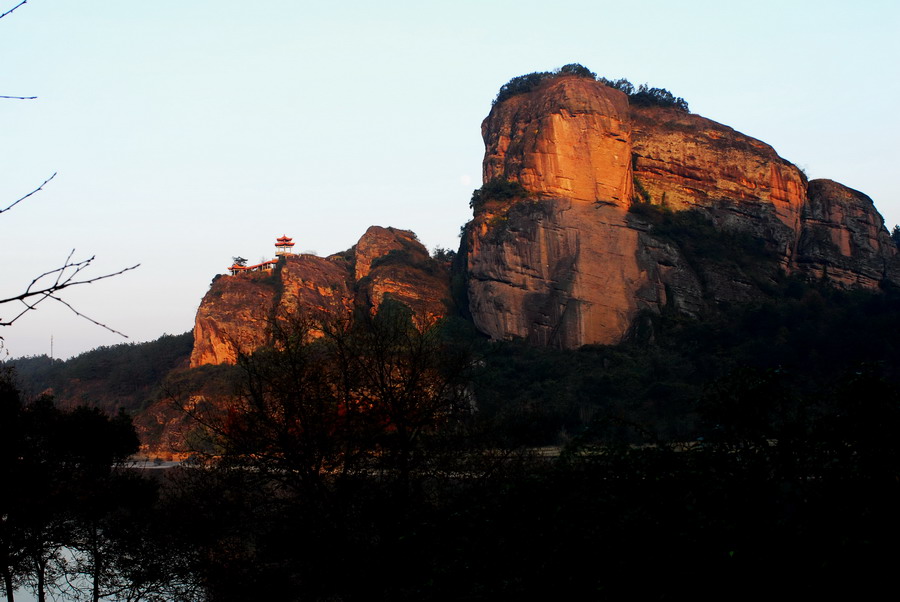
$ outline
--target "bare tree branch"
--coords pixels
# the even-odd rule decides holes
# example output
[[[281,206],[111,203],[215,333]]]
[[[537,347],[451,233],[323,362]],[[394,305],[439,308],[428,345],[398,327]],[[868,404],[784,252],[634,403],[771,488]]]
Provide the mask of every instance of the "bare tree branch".
[[[61,291],[74,286],[88,284],[116,276],[137,268],[139,264],[114,272],[90,278],[77,279],[77,276],[93,262],[95,256],[79,261],[73,261],[74,248],[69,254],[61,267],[43,273],[32,280],[23,293],[4,299],[0,299],[0,305],[18,301],[25,307],[10,320],[0,319],[0,327],[11,325],[46,299],[51,299],[62,304],[78,316],[94,324],[123,337],[128,338],[125,334],[110,327],[80,312],[57,294]],[[42,190],[58,174],[55,172],[35,189],[0,210],[0,214],[10,210],[21,202]],[[28,2],[23,0],[0,15],[1,20]],[[37,96],[20,96],[0,95],[0,99],[33,100]],[[3,349],[3,337],[0,335],[0,349]]]
[[[61,303],[71,310],[75,314],[80,317],[85,319],[90,322],[124,338],[130,338],[123,333],[93,319],[77,310],[70,304],[64,300],[53,295],[48,295],[48,297]]]
[[[20,7],[26,4],[28,0],[22,0],[19,4],[8,10],[0,15],[0,19],[10,14]]]
[[[38,98],[35,96],[12,96],[0,95],[0,99],[9,99],[28,100],[32,100]],[[5,12],[0,15],[0,19],[10,14],[23,5],[27,3],[27,0],[22,0],[22,2]]]
[[[9,320],[0,320],[0,327],[11,325],[28,312],[35,309],[38,304],[49,298],[63,304],[77,315],[112,332],[127,338],[124,334],[81,313],[68,303],[56,295],[60,291],[73,286],[88,284],[116,276],[137,268],[140,264],[134,265],[115,272],[84,279],[76,279],[77,275],[91,265],[95,257],[79,261],[72,261],[74,250],[69,254],[61,267],[46,272],[34,278],[22,293],[5,299],[0,299],[0,305],[16,301],[20,302],[25,306],[23,310]]]
[[[0,213],[6,212],[22,201],[42,190],[44,186],[54,179],[58,172],[54,172],[51,176],[44,181],[41,185],[24,196],[15,201],[4,209],[0,209]]]

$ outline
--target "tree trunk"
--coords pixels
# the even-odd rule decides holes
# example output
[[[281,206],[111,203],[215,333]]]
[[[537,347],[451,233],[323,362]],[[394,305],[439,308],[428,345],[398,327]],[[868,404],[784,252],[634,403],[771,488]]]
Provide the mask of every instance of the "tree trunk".
[[[12,576],[11,571],[7,568],[3,572],[4,582],[6,591],[6,595],[8,602],[14,602],[14,594],[12,580]]]
[[[46,602],[44,581],[45,577],[45,564],[39,560],[36,562],[37,584],[38,602]]]
[[[96,523],[92,523],[91,528],[91,551],[93,559],[93,577],[92,598],[93,602],[100,602],[101,556],[99,549],[98,534],[98,529]]]

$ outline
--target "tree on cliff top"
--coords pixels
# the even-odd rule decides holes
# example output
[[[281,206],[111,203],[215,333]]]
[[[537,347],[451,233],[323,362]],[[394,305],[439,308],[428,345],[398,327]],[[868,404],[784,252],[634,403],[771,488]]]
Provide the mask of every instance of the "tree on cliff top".
[[[624,78],[612,80],[599,76],[582,65],[577,63],[570,63],[553,71],[541,72],[535,72],[515,77],[501,87],[492,105],[495,105],[514,96],[528,93],[534,90],[545,81],[564,76],[575,76],[595,80],[607,86],[624,92],[632,103],[641,106],[655,106],[670,107],[689,113],[688,103],[682,98],[676,96],[664,88],[651,87],[647,84],[642,84],[636,89],[631,82]]]
[[[497,95],[492,104],[497,104],[513,96],[530,92],[535,89],[544,81],[558,77],[568,75],[572,75],[592,79],[596,79],[596,74],[585,67],[577,63],[572,63],[559,68],[551,72],[536,72],[514,77],[501,87]]]

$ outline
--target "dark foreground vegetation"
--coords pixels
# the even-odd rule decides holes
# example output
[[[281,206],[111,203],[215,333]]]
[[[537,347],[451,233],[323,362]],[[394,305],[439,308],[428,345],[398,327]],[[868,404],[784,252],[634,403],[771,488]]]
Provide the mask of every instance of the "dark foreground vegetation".
[[[891,581],[900,554],[894,545],[900,533],[900,388],[900,294],[844,292],[784,278],[764,302],[721,308],[701,321],[674,314],[643,316],[628,343],[566,351],[529,348],[516,343],[487,344],[453,319],[419,331],[402,308],[388,302],[376,318],[360,317],[355,326],[304,319],[278,323],[275,348],[241,358],[242,383],[225,404],[185,406],[204,427],[195,462],[151,480],[118,467],[135,445],[126,417],[108,418],[92,410],[56,411],[45,398],[24,404],[7,376],[2,383],[3,433],[0,562],[7,584],[46,587],[67,571],[80,575],[84,600],[98,594],[125,600],[421,600],[746,598],[772,595],[861,595]],[[310,341],[310,329],[322,330],[325,336]],[[559,456],[535,451],[553,445]]]
[[[141,344],[123,344],[99,347],[67,360],[55,359],[45,355],[19,358],[3,363],[15,367],[20,385],[26,396],[35,397],[46,391],[52,391],[58,405],[70,409],[84,404],[100,408],[113,415],[122,407],[132,413],[138,412],[159,399],[164,393],[159,386],[173,369],[187,367],[193,343],[192,332],[178,335],[164,335],[154,341]]]

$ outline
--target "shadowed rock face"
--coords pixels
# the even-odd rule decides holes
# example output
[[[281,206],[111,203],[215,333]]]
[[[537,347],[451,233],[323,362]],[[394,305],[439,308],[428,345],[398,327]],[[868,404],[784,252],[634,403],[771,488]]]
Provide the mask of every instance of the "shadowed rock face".
[[[619,342],[640,310],[660,311],[665,305],[695,315],[718,304],[745,301],[764,296],[763,288],[777,280],[780,270],[826,279],[838,286],[878,287],[885,279],[898,282],[897,252],[869,198],[836,184],[807,183],[805,176],[767,144],[705,118],[666,107],[629,107],[627,96],[589,79],[562,76],[495,105],[481,127],[485,143],[484,182],[500,179],[521,183],[528,195],[477,206],[463,241],[471,313],[477,328],[496,339],[519,337],[540,345],[564,347]],[[744,259],[689,256],[651,221],[630,210],[636,201],[674,212],[693,210],[721,236],[760,242],[765,251],[757,265]]]
[[[279,317],[302,313],[339,319],[349,318],[355,308],[375,312],[384,299],[391,296],[412,308],[414,319],[431,320],[445,316],[449,297],[449,267],[431,259],[426,249],[410,231],[372,226],[349,252],[324,258],[311,255],[293,255],[285,257],[271,273],[257,272],[217,277],[201,303],[196,317],[191,367],[207,364],[235,363],[239,352],[249,352],[271,343],[269,325]]]
[[[427,250],[412,231],[372,226],[355,246],[356,306],[370,309],[374,314],[385,298],[389,297],[406,305],[412,310],[413,319],[422,326],[446,315],[450,297],[449,282],[449,267],[431,259]]]

